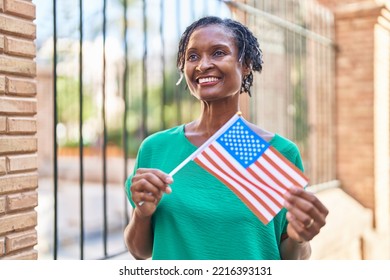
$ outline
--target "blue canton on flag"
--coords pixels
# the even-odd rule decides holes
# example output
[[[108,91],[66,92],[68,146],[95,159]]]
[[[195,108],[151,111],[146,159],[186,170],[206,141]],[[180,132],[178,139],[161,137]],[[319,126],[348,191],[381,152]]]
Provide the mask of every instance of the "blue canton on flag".
[[[220,143],[233,158],[234,158],[245,168],[249,166],[257,160],[264,152],[269,146],[269,143],[260,137],[249,128],[241,119],[237,119],[237,121],[224,133],[220,137],[215,140]]]

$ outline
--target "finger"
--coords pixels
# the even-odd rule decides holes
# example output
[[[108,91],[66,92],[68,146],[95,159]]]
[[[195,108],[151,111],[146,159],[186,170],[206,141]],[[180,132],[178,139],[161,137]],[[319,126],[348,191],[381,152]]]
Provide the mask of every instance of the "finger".
[[[150,184],[146,184],[148,182],[142,181],[144,180],[148,181],[150,183],[155,187],[167,193],[171,193],[172,191],[168,183],[172,183],[173,181],[171,177],[164,177],[162,172],[158,170],[154,169],[139,169],[136,173],[132,179],[132,184],[136,185],[136,183],[140,184],[137,186],[143,186],[141,185],[145,183],[145,187],[149,187],[150,189]]]
[[[167,174],[158,169],[148,168],[139,168],[137,171],[138,174],[147,174],[151,173],[158,177],[160,180],[166,184],[172,184],[173,182],[173,178]]]
[[[161,181],[156,181],[150,178],[146,178],[140,177],[142,178],[136,178],[130,188],[133,195],[140,193],[147,193],[156,196],[158,196],[161,191],[160,186],[159,188],[158,184],[162,184]]]
[[[302,199],[294,200],[294,204],[290,204],[287,200],[285,203],[285,207],[295,218],[304,227],[310,225],[310,224],[314,218],[317,221],[321,221],[323,220],[322,216],[313,205],[309,202]]]
[[[157,195],[151,194],[153,193],[148,193],[144,192],[138,193],[138,195],[133,199],[139,202],[138,203],[142,201],[145,202],[155,202],[160,200],[162,196],[162,192],[160,191],[161,192]]]
[[[145,204],[151,203],[155,205],[157,205],[161,199],[162,197],[162,193],[161,190],[159,194],[157,197],[155,196],[151,193],[138,193],[138,194],[133,200],[136,205],[141,206]]]
[[[308,228],[304,225],[290,212],[288,212],[286,216],[286,217],[289,222],[289,226],[291,230],[292,227],[293,232],[289,231],[289,236],[298,241],[310,241],[315,236],[319,233],[319,229],[317,225],[315,225],[314,219],[312,225]]]
[[[304,225],[308,225],[310,223],[311,219],[315,219],[319,224],[324,225],[325,223],[325,219],[328,213],[328,211],[325,206],[321,203],[315,195],[307,192],[305,193],[298,191],[293,193],[289,192],[285,194],[285,206],[287,210],[292,212]]]
[[[293,186],[295,187],[291,187],[288,191],[292,196],[298,196],[306,200],[311,202],[319,212],[325,214],[325,216],[328,215],[328,210],[322,202],[312,193],[302,188],[297,187]]]
[[[157,176],[153,173],[148,172],[150,173],[137,173],[132,179],[132,184],[131,188],[135,191],[139,191],[150,192],[157,194],[159,191],[163,191],[167,193],[171,193],[171,188],[166,184]]]

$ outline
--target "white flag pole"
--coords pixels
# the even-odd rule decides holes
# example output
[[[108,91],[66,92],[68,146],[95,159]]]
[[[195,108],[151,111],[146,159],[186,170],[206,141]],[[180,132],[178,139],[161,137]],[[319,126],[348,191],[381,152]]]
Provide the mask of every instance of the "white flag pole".
[[[240,117],[241,117],[241,112],[238,112],[228,121],[215,133],[204,143],[194,152],[184,160],[175,168],[169,173],[169,177],[170,175],[171,177],[176,173],[183,167],[191,160],[192,160],[201,152],[213,141],[227,130],[231,125],[233,123]]]

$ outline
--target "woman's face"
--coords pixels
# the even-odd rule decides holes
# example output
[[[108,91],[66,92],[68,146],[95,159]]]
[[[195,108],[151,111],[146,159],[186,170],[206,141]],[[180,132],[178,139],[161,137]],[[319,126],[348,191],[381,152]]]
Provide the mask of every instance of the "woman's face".
[[[185,56],[184,73],[188,86],[192,94],[201,101],[213,101],[231,97],[240,92],[241,84],[244,70],[241,62],[238,61],[238,51],[235,40],[230,31],[219,25],[209,25],[204,27],[200,27],[193,32],[189,40]]]

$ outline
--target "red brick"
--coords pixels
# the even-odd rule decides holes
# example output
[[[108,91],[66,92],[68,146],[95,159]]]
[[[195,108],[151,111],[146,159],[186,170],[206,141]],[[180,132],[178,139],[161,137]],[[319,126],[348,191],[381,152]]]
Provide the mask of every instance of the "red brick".
[[[2,35],[0,35],[0,53],[1,55],[4,51],[5,47],[5,37]]]
[[[7,235],[5,239],[6,251],[7,254],[14,251],[20,250],[26,248],[30,248],[36,245],[37,243],[37,232],[34,230],[30,230],[28,231],[12,234]]]
[[[27,209],[36,207],[38,203],[38,197],[37,192],[33,191],[34,192],[27,192],[15,194],[8,195],[7,198],[7,213],[14,211]]]
[[[34,4],[28,1],[14,0],[6,0],[4,4],[4,9],[5,13],[12,14],[29,19],[35,19],[36,9]]]
[[[14,172],[27,171],[36,170],[37,168],[37,155],[35,154],[29,154],[27,155],[8,156],[8,172]]]
[[[28,134],[35,133],[37,130],[37,126],[36,121],[35,119],[17,118],[13,118],[9,117],[8,120],[8,133],[11,134]]]
[[[24,191],[33,190],[37,188],[38,186],[38,175],[36,174],[18,174],[20,175],[16,175],[4,176],[0,177],[0,194],[21,192]]]
[[[37,103],[35,99],[30,99],[12,98],[0,97],[0,112],[7,114],[22,115],[35,115],[37,111]]]
[[[25,57],[34,58],[36,55],[36,48],[34,42],[33,42],[29,40],[22,40],[10,37],[5,37],[4,44],[4,53],[8,55],[18,56]]]
[[[7,233],[19,231],[27,229],[31,229],[37,225],[37,213],[34,211],[31,211],[27,212],[19,213],[12,215],[8,215],[0,216],[0,234],[3,235]]]
[[[38,256],[38,252],[34,249],[30,249],[21,252],[17,252],[13,254],[3,256],[0,260],[37,260]]]
[[[5,239],[4,237],[0,237],[0,257],[2,257],[5,253]]]
[[[7,77],[5,80],[6,85],[7,85],[5,90],[8,95],[30,96],[35,96],[37,92],[37,86],[35,80],[29,79],[28,78],[20,79]]]
[[[36,75],[36,62],[30,59],[25,59],[0,55],[0,72],[19,75],[33,77]]]
[[[0,14],[0,32],[6,34],[16,35],[17,37],[24,38],[35,39],[36,37],[36,25],[32,22],[27,20],[15,18],[4,14]]]
[[[5,133],[7,129],[7,118],[5,117],[0,116],[0,134]]]
[[[0,216],[4,214],[6,211],[6,196],[0,196]]]
[[[0,175],[4,175],[7,172],[6,161],[4,157],[0,157]]]
[[[6,91],[6,83],[5,76],[0,75],[0,95],[4,94]]]
[[[37,151],[37,139],[32,137],[3,137],[5,138],[0,138],[0,154],[8,153],[35,152]]]

